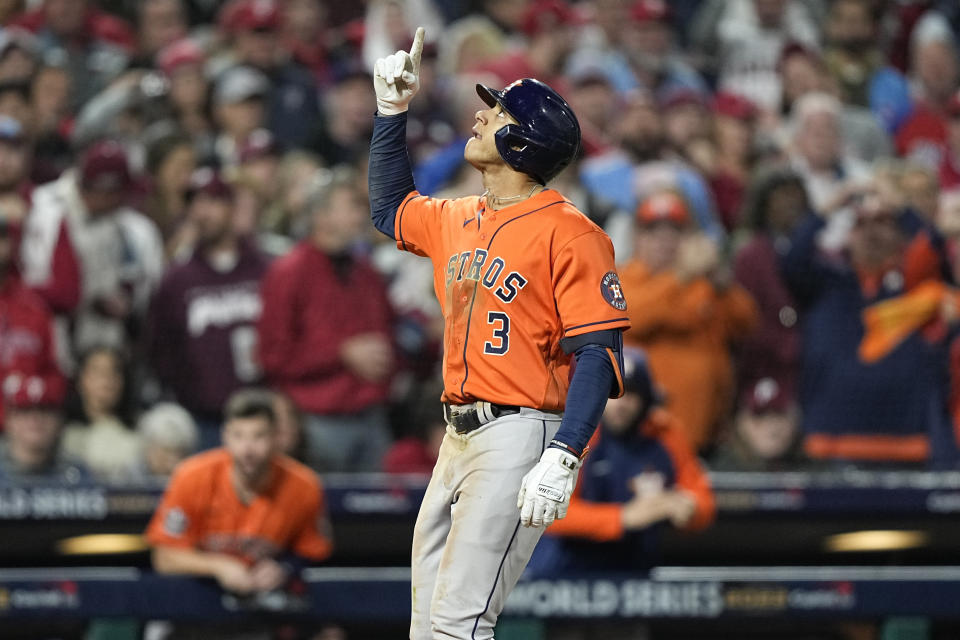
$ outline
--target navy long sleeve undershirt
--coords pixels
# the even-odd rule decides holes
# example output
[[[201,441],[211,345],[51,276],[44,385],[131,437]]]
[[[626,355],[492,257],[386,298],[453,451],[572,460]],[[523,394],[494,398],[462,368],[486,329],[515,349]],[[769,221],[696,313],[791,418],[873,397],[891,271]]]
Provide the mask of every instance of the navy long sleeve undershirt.
[[[567,446],[551,445],[566,450],[571,449],[580,456],[586,447],[600,420],[608,397],[617,395],[617,376],[607,348],[612,350],[618,362],[622,359],[621,338],[621,330],[611,330],[589,335],[590,339],[595,337],[601,339],[604,344],[589,342],[575,350],[576,366],[568,392],[563,420],[554,440]]]
[[[383,116],[377,113],[374,117],[374,127],[371,141],[368,174],[369,196],[372,220],[377,229],[389,237],[395,239],[395,218],[398,207],[406,196],[416,188],[414,183],[410,160],[406,146],[406,134],[407,114],[405,112],[397,115]]]

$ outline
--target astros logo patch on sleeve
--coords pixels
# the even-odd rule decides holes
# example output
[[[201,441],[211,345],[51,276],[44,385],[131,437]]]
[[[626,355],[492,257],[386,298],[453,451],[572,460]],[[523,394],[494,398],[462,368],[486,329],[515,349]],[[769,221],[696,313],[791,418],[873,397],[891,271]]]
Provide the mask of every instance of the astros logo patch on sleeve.
[[[613,271],[609,271],[603,276],[600,287],[603,298],[613,307],[621,311],[626,310],[627,305],[617,273]]]
[[[183,535],[187,528],[188,524],[188,519],[185,513],[179,507],[172,507],[167,513],[164,519],[163,527],[165,532],[170,535],[176,537]]]

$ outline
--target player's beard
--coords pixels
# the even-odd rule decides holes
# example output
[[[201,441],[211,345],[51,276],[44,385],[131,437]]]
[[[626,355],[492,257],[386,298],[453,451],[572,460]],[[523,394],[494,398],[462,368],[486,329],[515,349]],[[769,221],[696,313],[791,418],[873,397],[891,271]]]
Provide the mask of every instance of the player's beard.
[[[240,480],[249,488],[256,488],[265,480],[270,468],[270,457],[260,460],[244,460],[238,458],[234,460],[234,466],[235,472]]]

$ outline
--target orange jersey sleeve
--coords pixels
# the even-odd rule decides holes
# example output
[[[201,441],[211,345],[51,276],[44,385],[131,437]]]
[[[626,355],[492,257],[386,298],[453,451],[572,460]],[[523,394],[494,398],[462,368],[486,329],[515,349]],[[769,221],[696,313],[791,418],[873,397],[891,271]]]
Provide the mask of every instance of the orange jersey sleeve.
[[[395,236],[398,248],[422,256],[435,258],[441,253],[445,238],[445,223],[454,217],[459,221],[465,210],[479,210],[479,198],[445,199],[431,198],[413,190],[400,204],[395,219]]]
[[[660,435],[661,441],[672,459],[675,471],[676,479],[674,488],[688,492],[695,501],[694,513],[684,529],[693,531],[705,528],[715,520],[716,510],[714,495],[706,472],[697,457],[678,420],[666,412],[660,411],[657,416],[658,420],[666,421],[666,425]]]
[[[211,464],[209,455],[204,457],[193,457],[181,463],[173,473],[166,490],[148,525],[146,536],[149,543],[154,546],[169,546],[183,548],[199,548],[204,533],[204,516],[205,506],[208,496],[204,489],[211,484],[212,477],[217,471],[216,463]]]
[[[618,503],[602,503],[586,501],[575,495],[570,500],[566,517],[562,519],[554,521],[547,530],[550,535],[565,536],[588,539],[597,542],[608,542],[622,539],[624,532],[622,521],[622,505]]]
[[[332,553],[331,528],[327,516],[322,485],[314,472],[290,460],[287,465],[291,480],[288,487],[284,488],[283,511],[293,520],[291,524],[292,538],[289,543],[290,550],[298,556],[317,561],[326,559]]]
[[[626,312],[627,299],[615,267],[613,245],[608,236],[599,229],[592,229],[571,239],[560,248],[554,260],[553,269],[554,293],[564,337],[571,337],[598,330],[628,327],[630,323]]]

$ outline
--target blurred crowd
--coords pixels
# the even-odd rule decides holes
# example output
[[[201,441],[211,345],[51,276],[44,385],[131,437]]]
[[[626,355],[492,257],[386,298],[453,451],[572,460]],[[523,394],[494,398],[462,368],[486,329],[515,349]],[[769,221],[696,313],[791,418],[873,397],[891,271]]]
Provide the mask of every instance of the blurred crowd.
[[[479,174],[463,163],[462,150],[479,107],[475,83],[503,86],[520,77],[539,77],[566,97],[580,118],[584,137],[580,158],[551,184],[608,232],[613,240],[632,324],[624,342],[641,350],[656,392],[648,394],[712,470],[767,470],[860,467],[954,468],[960,458],[960,299],[953,285],[960,274],[960,11],[956,3],[927,0],[397,0],[0,0],[0,480],[135,483],[166,475],[188,454],[219,445],[225,401],[240,388],[272,390],[279,448],[320,472],[430,472],[443,431],[439,381],[442,325],[430,265],[378,238],[368,220],[366,158],[376,105],[369,72],[375,59],[408,46],[418,24],[427,27],[419,97],[410,105],[408,137],[418,190],[441,197],[480,193]]]

